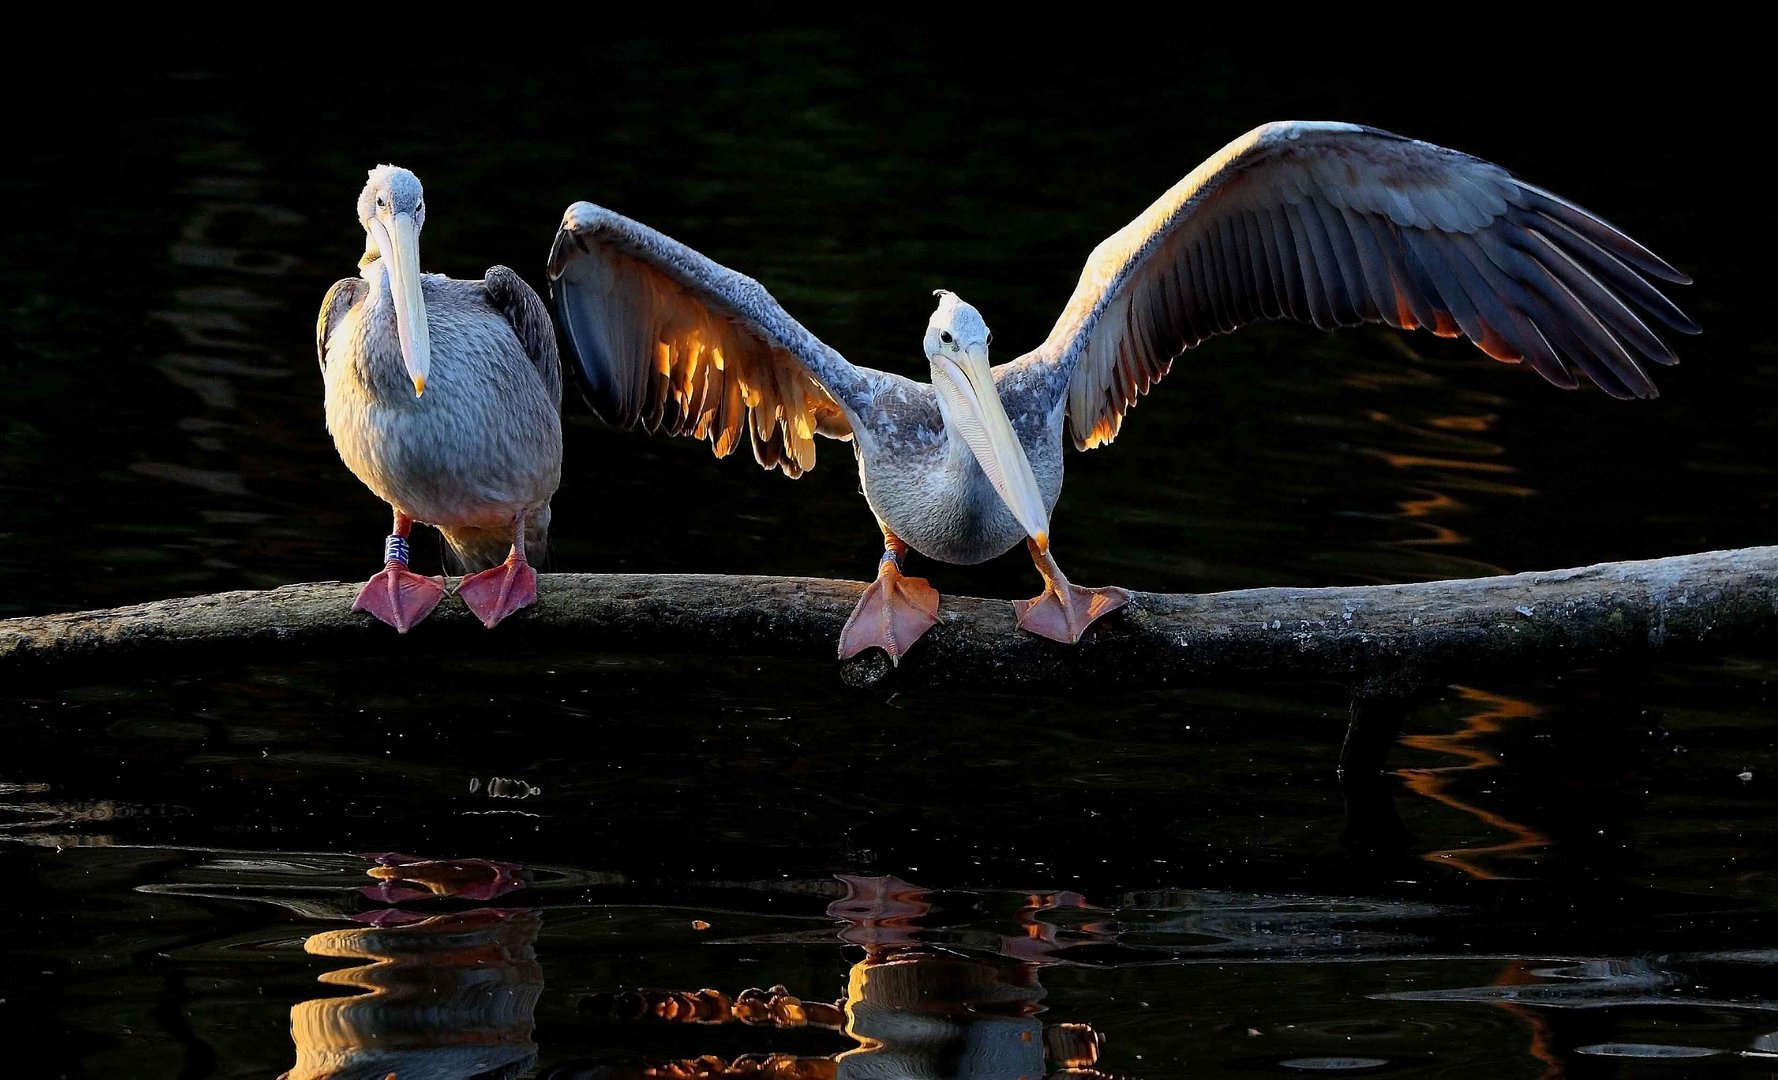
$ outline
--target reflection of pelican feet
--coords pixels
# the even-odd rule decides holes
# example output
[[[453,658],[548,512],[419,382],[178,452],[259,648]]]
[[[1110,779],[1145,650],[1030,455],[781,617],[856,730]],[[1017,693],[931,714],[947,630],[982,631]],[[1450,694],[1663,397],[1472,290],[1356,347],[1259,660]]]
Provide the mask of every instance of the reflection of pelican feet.
[[[880,563],[878,576],[865,591],[845,624],[839,646],[839,658],[843,660],[874,647],[883,649],[895,664],[926,631],[938,621],[939,595],[926,579],[905,577],[892,557],[885,557]]]
[[[1062,581],[1059,587],[1053,585],[1042,595],[1031,600],[1013,601],[1021,627],[1030,632],[1063,643],[1076,643],[1091,624],[1099,618],[1126,605],[1131,597],[1126,590],[1116,587],[1086,589]]]
[[[366,871],[379,883],[359,890],[366,896],[383,903],[394,904],[432,897],[450,897],[478,901],[487,901],[524,887],[516,875],[521,868],[515,864],[477,858],[435,860],[389,852],[365,854],[377,864]]]
[[[536,601],[536,573],[523,558],[516,553],[500,566],[463,578],[457,592],[485,626],[491,629],[506,617]]]
[[[399,562],[392,560],[366,583],[355,601],[352,610],[367,612],[403,634],[428,616],[444,595],[443,579],[429,578],[411,572]]]

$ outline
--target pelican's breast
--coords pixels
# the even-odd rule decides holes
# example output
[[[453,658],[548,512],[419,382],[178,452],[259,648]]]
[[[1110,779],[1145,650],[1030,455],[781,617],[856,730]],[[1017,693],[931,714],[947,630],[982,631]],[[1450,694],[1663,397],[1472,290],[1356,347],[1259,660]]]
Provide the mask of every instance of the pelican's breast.
[[[968,450],[950,442],[930,384],[906,383],[876,397],[866,435],[855,437],[864,494],[878,517],[898,536],[923,555],[953,564],[972,565],[1001,555],[1024,541],[1026,533]],[[1009,416],[1033,469],[1047,511],[1053,510],[1062,485],[1061,413],[1009,408]]]
[[[560,481],[561,419],[541,377],[504,317],[487,303],[481,283],[427,276],[422,283],[432,347],[431,367],[424,395],[416,398],[402,362],[393,312],[384,286],[375,281],[368,298],[343,319],[329,342],[326,376],[326,420],[343,461],[373,492],[402,512],[431,525],[498,528],[520,511],[545,507]]]

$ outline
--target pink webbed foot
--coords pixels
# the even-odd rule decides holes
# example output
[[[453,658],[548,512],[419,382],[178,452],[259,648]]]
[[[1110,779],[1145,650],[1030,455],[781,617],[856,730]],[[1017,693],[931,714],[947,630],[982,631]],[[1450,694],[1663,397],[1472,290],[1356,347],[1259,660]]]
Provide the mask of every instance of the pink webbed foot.
[[[500,566],[463,578],[458,587],[458,594],[486,627],[492,628],[508,616],[536,602],[536,573],[523,559],[510,558]]]
[[[1129,602],[1130,594],[1122,588],[1112,587],[1088,589],[1064,583],[1061,589],[1052,586],[1042,595],[1031,600],[1013,601],[1021,627],[1030,632],[1066,644],[1077,643],[1086,630],[1094,621],[1124,606]]]
[[[384,570],[375,575],[365,584],[354,603],[352,610],[367,612],[403,634],[429,615],[446,593],[442,580],[412,573],[399,563],[391,561]]]
[[[939,595],[924,578],[911,578],[903,575],[892,559],[884,559],[880,565],[879,575],[864,592],[844,627],[839,647],[839,658],[843,660],[874,647],[883,648],[895,665],[920,637],[938,621]]]
[[[1027,547],[1046,585],[1044,593],[1031,600],[1013,602],[1020,626],[1029,632],[1066,644],[1076,644],[1088,627],[1098,619],[1125,606],[1131,599],[1130,592],[1118,587],[1087,589],[1072,585],[1057,565],[1050,550],[1047,535],[1027,540]]]

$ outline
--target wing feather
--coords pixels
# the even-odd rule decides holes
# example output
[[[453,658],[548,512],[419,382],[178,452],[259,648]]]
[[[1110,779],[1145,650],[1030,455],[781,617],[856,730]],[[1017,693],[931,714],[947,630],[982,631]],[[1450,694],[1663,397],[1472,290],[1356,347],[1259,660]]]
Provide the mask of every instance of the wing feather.
[[[1058,364],[1066,374],[1068,420],[1077,447],[1088,449],[1114,438],[1128,409],[1165,373],[1178,352],[1257,319],[1287,317],[1328,329],[1371,321],[1469,339],[1494,359],[1527,365],[1558,386],[1573,387],[1579,371],[1616,398],[1656,396],[1644,364],[1677,362],[1655,326],[1688,335],[1699,329],[1661,290],[1659,283],[1686,283],[1690,279],[1605,220],[1482,159],[1382,131],[1350,124],[1300,122],[1265,125],[1230,143],[1094,251],[1067,306],[1045,342],[1014,365]]]
[[[1352,242],[1353,251],[1368,298],[1367,321],[1385,321],[1395,309],[1394,276],[1388,260],[1379,246],[1373,222],[1360,216],[1349,208],[1343,206],[1338,209],[1340,224]]]
[[[1305,300],[1295,245],[1285,226],[1281,209],[1275,213],[1271,208],[1259,208],[1254,215],[1261,221],[1274,273],[1275,287],[1279,289],[1282,317],[1304,321],[1310,318]]]
[[[814,434],[850,439],[855,417],[869,407],[873,385],[855,368],[790,317],[762,286],[641,224],[584,201],[569,207],[550,256],[551,295],[588,404],[604,419],[617,425],[708,440],[718,458],[747,442],[760,466],[796,477],[816,464]]]
[[[485,272],[483,284],[490,304],[505,317],[554,401],[559,405],[562,386],[562,376],[554,329],[547,309],[533,289],[511,269],[497,265]]]
[[[316,324],[316,341],[319,364],[322,370],[326,371],[328,343],[342,318],[362,297],[367,284],[362,278],[353,277],[338,280],[330,287],[323,300]]]
[[[1355,243],[1346,226],[1341,209],[1333,204],[1309,201],[1305,203],[1314,213],[1325,236],[1335,265],[1340,272],[1342,293],[1354,322],[1375,321],[1381,317],[1373,303],[1363,275],[1364,265]]]
[[[1253,260],[1256,284],[1259,291],[1259,315],[1264,318],[1283,318],[1285,313],[1282,296],[1281,270],[1267,235],[1261,231],[1260,222],[1256,215],[1239,215],[1248,233],[1247,250]]]

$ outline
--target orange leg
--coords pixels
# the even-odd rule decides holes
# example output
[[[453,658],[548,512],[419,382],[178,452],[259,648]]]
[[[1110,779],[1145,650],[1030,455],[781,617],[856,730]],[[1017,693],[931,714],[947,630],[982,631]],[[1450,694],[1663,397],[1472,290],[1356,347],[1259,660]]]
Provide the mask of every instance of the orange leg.
[[[1045,592],[1032,600],[1013,602],[1021,627],[1030,632],[1064,643],[1076,643],[1088,627],[1099,618],[1126,605],[1131,597],[1127,591],[1116,587],[1085,589],[1070,584],[1050,553],[1047,540],[1027,539],[1027,547],[1046,584]]]
[[[445,594],[442,579],[425,577],[408,571],[408,538],[412,523],[412,519],[396,510],[391,535],[387,538],[385,568],[365,583],[351,610],[368,612],[378,619],[404,633],[428,616]]]
[[[882,648],[895,664],[938,619],[939,595],[926,579],[905,577],[900,568],[908,546],[884,526],[885,552],[879,564],[877,577],[864,592],[845,625],[839,645],[839,657],[843,660],[873,647]]]
[[[525,526],[526,514],[521,512],[514,519],[513,547],[508,558],[502,565],[463,578],[458,587],[458,594],[486,627],[492,628],[506,617],[536,602],[536,574],[525,558]]]

